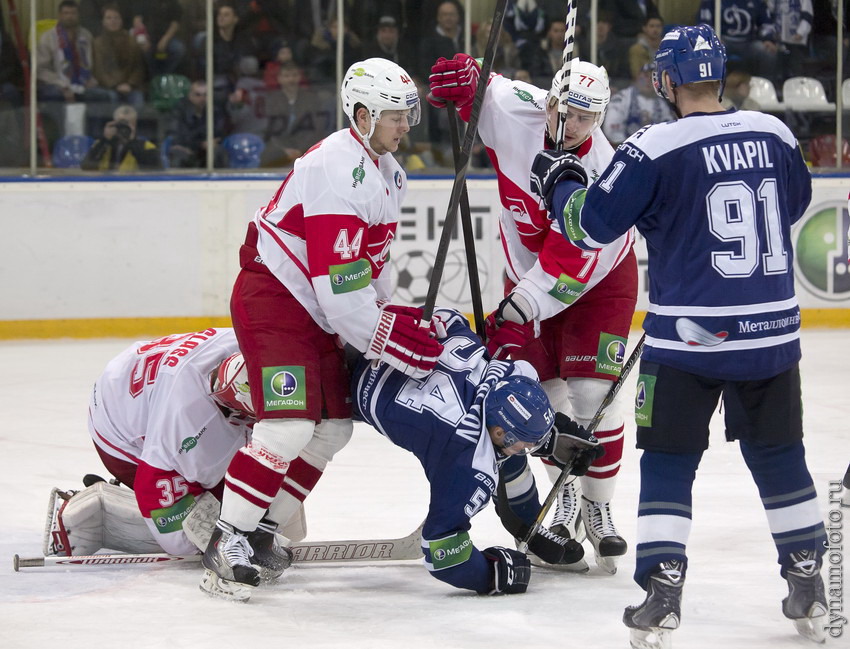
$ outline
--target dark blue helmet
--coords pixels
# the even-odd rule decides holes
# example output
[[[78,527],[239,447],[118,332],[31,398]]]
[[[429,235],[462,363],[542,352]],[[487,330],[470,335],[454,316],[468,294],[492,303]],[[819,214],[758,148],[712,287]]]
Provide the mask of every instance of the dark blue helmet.
[[[668,31],[662,39],[655,56],[656,68],[653,75],[653,84],[656,92],[660,97],[667,99],[662,83],[663,73],[668,73],[674,87],[705,81],[721,81],[719,96],[722,97],[727,59],[725,47],[711,27],[705,23],[695,26],[677,26]]]
[[[545,442],[554,424],[555,415],[547,396],[538,382],[524,376],[512,376],[495,384],[487,396],[485,406],[485,420],[487,426],[499,426],[505,430],[504,446],[509,447],[519,441],[540,445]]]

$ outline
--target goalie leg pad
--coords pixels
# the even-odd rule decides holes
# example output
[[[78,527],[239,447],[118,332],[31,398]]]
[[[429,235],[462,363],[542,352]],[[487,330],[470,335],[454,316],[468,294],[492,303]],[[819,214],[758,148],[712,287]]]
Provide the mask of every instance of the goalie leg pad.
[[[206,549],[220,513],[221,504],[211,492],[205,492],[195,499],[195,505],[183,521],[182,526],[183,531],[187,538],[202,552]]]
[[[71,555],[90,555],[104,548],[120,552],[137,553],[161,552],[161,547],[153,538],[138,508],[134,493],[130,490],[103,482],[99,482],[75,494],[60,507],[56,515],[57,526],[64,531],[65,551]]]

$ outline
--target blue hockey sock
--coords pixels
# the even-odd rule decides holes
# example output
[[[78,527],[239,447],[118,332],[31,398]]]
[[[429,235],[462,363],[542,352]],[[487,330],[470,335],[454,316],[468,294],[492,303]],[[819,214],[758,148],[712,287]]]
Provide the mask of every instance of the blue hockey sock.
[[[527,456],[521,455],[513,455],[503,462],[500,468],[501,479],[504,480],[509,506],[517,516],[528,525],[532,525],[536,519],[541,507],[534,477],[530,469]]]
[[[826,533],[817,502],[816,491],[805,461],[805,451],[802,441],[787,445],[773,446],[761,446],[741,440],[740,445],[742,454],[757,486],[766,512],[770,529],[777,550],[783,578],[791,563],[790,553],[802,550],[814,551],[818,558],[823,555],[826,541]]]
[[[644,451],[640,461],[641,485],[638,511],[636,561],[634,579],[645,590],[650,575],[661,562],[672,560],[683,560],[687,566],[686,546],[691,525],[692,503],[691,490],[702,453],[676,454]]]

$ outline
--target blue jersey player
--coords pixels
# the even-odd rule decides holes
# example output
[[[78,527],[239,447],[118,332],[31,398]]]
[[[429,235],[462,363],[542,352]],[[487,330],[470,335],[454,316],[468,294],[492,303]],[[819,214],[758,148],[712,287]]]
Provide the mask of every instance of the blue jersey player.
[[[567,154],[541,151],[532,168],[532,181],[566,236],[579,247],[593,249],[608,243],[634,225],[646,239],[649,257],[649,309],[644,324],[646,339],[636,400],[637,446],[642,449],[635,580],[648,593],[643,604],[626,608],[624,619],[635,647],[668,646],[671,630],[679,626],[681,593],[687,566],[686,546],[691,524],[691,490],[701,455],[708,448],[709,422],[722,397],[727,439],[736,440],[760,493],[789,593],[781,608],[803,636],[821,640],[827,607],[820,570],[826,537],[813,483],[804,458],[799,367],[799,307],[795,296],[790,228],[803,214],[811,198],[811,179],[794,136],[781,121],[759,112],[724,110],[720,104],[726,63],[725,48],[708,25],[674,28],[665,35],[656,54],[655,89],[674,106],[678,120],[642,128],[622,145],[598,181],[585,190],[581,165]]]
[[[454,311],[440,310],[434,318],[444,348],[435,369],[424,379],[411,378],[385,364],[379,365],[360,359],[352,381],[355,415],[419,459],[430,484],[430,506],[421,536],[426,566],[433,576],[451,585],[483,594],[525,593],[530,577],[530,564],[526,555],[512,549],[492,546],[479,552],[469,537],[470,519],[488,504],[498,485],[498,461],[510,456],[530,452],[549,455],[557,462],[566,462],[571,453],[579,453],[584,471],[598,455],[598,441],[563,415],[554,412],[532,366],[524,361],[513,362],[490,360],[480,340],[472,333],[465,319]]]

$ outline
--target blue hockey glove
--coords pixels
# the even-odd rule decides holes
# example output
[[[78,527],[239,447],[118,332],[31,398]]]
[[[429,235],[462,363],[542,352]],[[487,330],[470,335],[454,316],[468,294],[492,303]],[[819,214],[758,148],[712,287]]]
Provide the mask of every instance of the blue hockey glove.
[[[548,458],[561,469],[571,461],[573,462],[570,474],[578,476],[584,475],[595,460],[601,458],[604,454],[604,448],[596,437],[563,413],[557,412],[555,418],[555,426],[552,434],[546,444],[531,454]]]
[[[504,594],[516,594],[526,592],[531,576],[531,564],[526,555],[518,551],[498,546],[494,546],[483,550],[482,555],[491,562],[493,573],[490,590],[487,594],[493,595]]]
[[[588,182],[587,174],[578,157],[570,153],[552,150],[543,150],[538,153],[533,162],[530,175],[530,183],[532,191],[543,201],[547,210],[551,210],[554,190],[558,182],[564,180],[572,180],[586,187]]]

